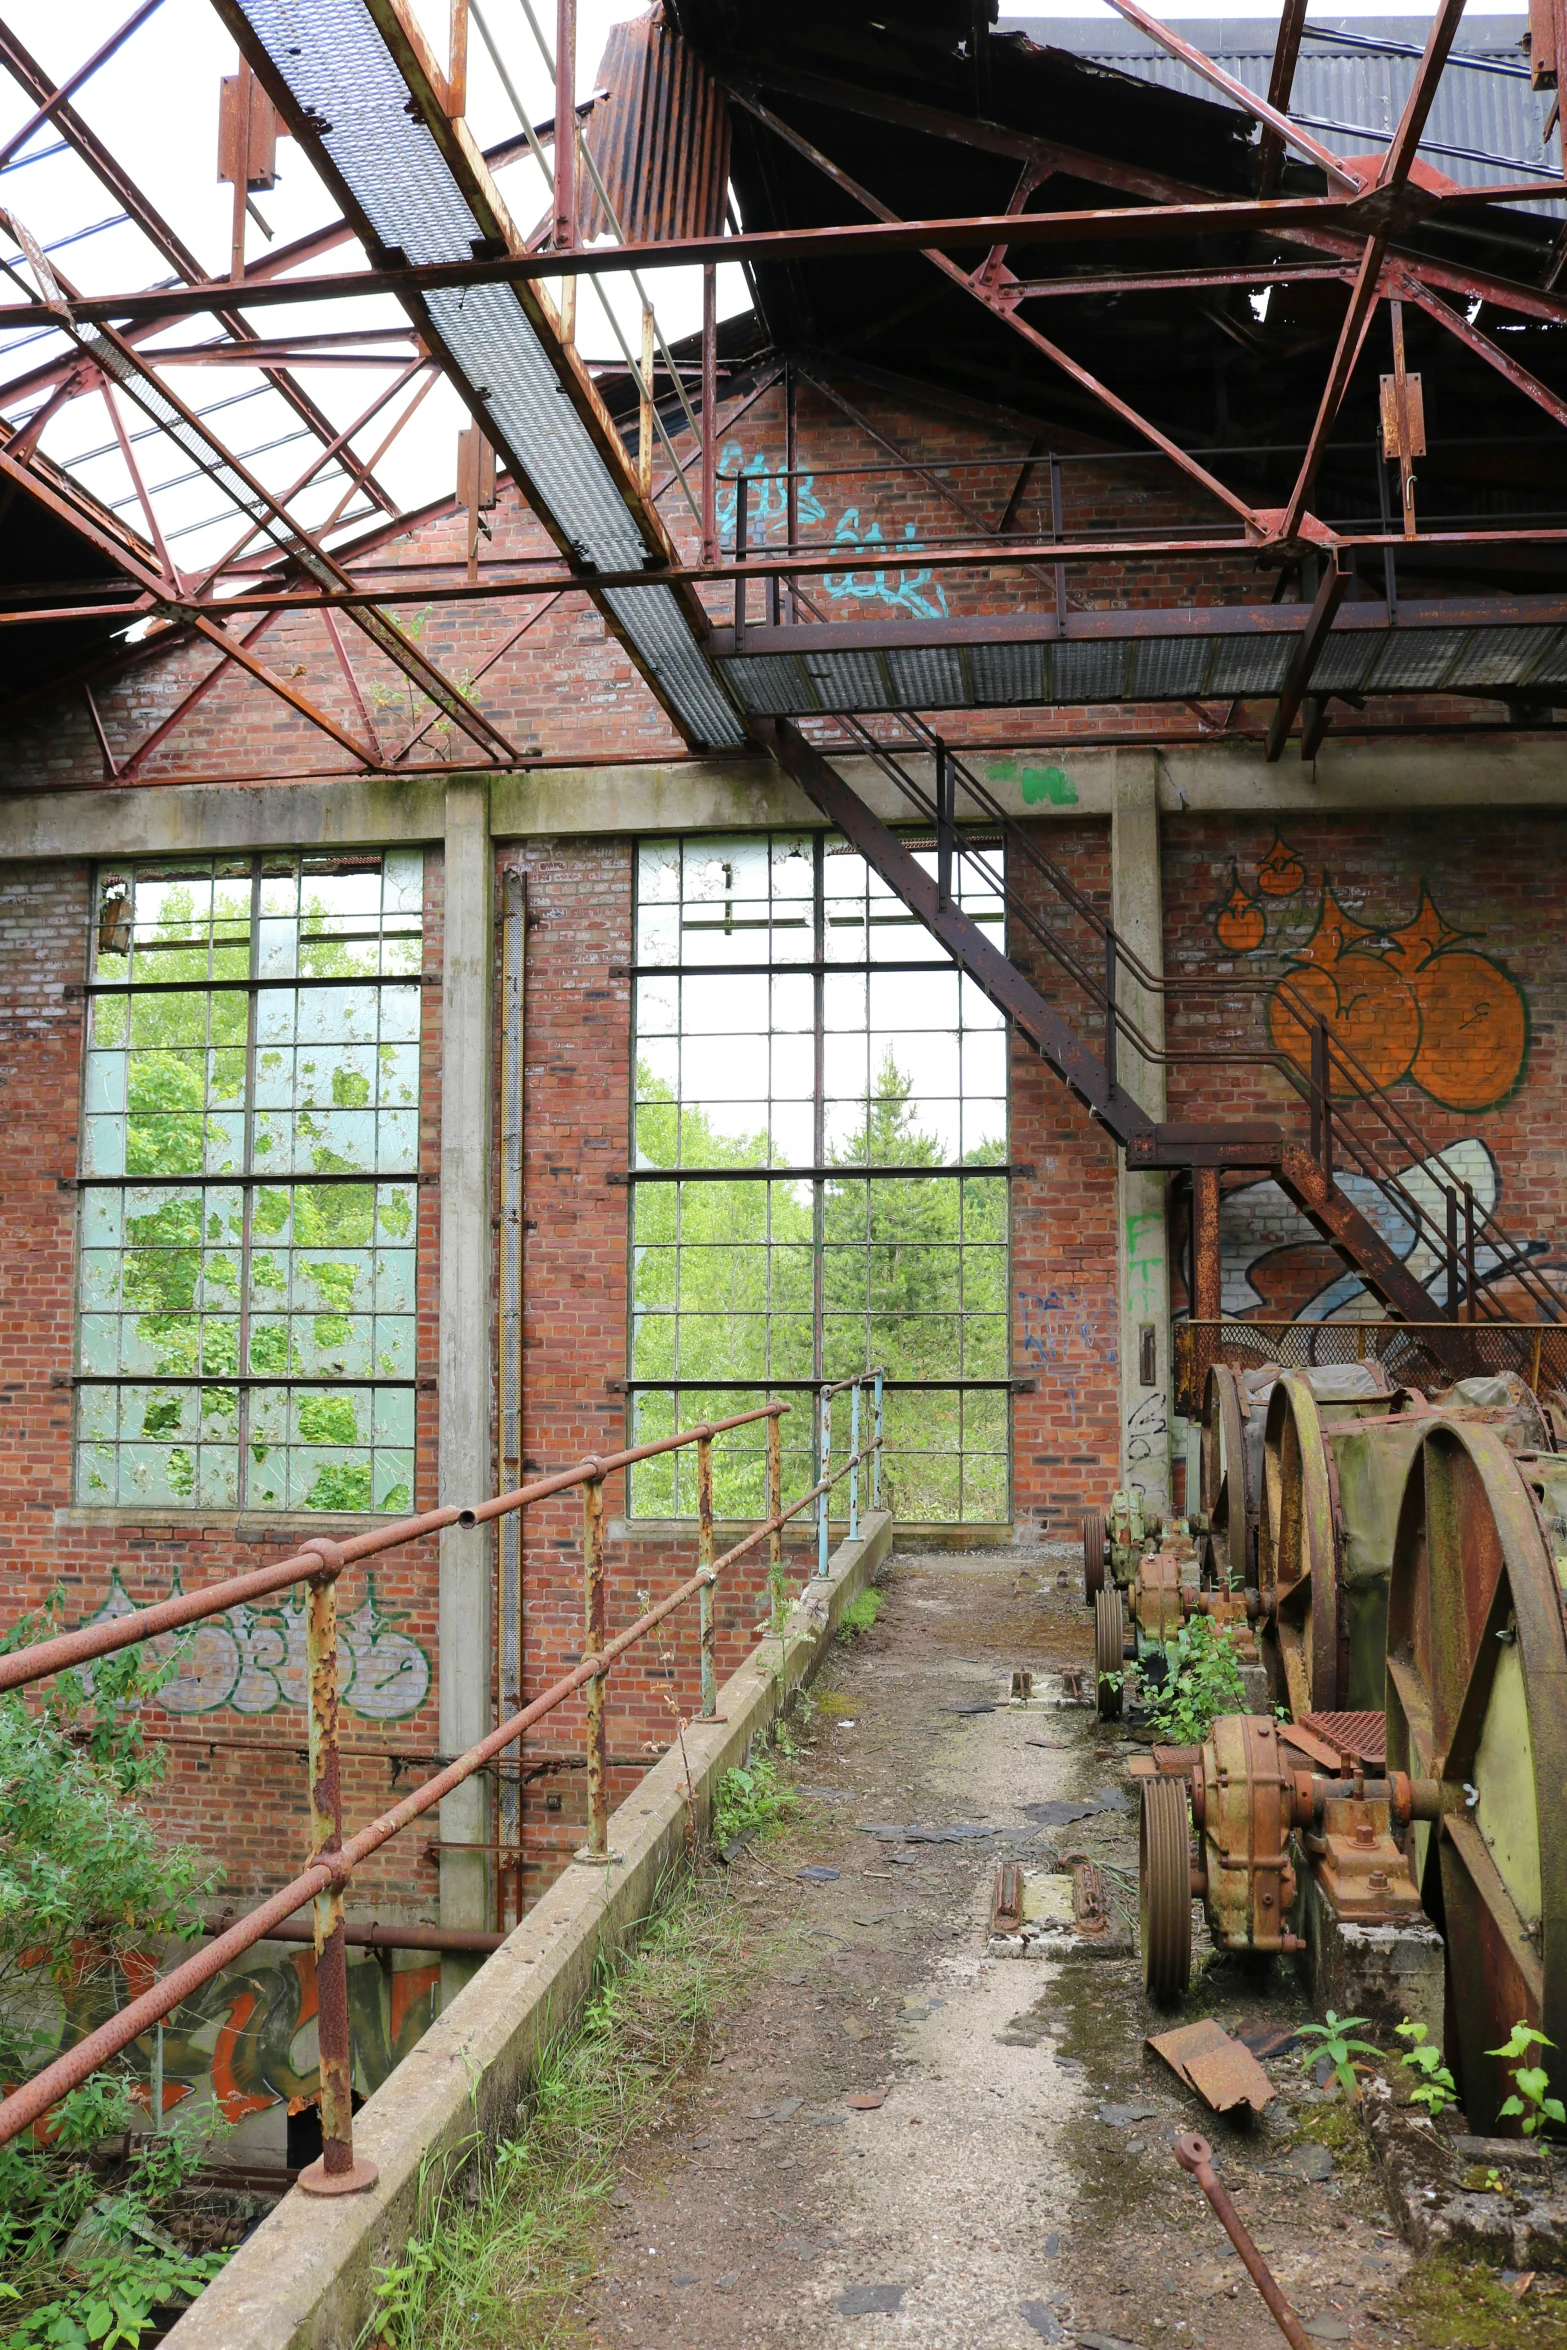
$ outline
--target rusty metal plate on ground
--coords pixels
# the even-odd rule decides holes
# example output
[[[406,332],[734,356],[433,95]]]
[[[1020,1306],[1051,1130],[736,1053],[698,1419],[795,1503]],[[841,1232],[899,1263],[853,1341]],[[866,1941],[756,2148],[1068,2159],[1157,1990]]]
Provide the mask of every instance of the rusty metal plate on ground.
[[[1147,2044],[1162,2057],[1188,2086],[1194,2089],[1215,2112],[1224,2113],[1244,2104],[1259,2112],[1272,2100],[1276,2091],[1254,2055],[1210,2018],[1150,2038]]]

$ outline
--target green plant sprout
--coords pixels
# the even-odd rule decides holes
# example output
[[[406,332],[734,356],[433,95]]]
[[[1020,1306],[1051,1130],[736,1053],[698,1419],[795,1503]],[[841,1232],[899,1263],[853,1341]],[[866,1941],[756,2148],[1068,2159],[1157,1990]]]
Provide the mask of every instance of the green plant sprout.
[[[1324,2054],[1331,2060],[1335,2079],[1347,2095],[1358,2094],[1358,2081],[1352,2059],[1356,2054],[1374,2058],[1380,2053],[1372,2044],[1348,2037],[1353,2030],[1366,2024],[1367,2019],[1354,2017],[1340,2018],[1330,2007],[1322,2024],[1305,2024],[1297,2027],[1298,2037],[1319,2042],[1317,2046],[1303,2051],[1300,2061],[1303,2069],[1309,2070]]]
[[[716,1792],[712,1824],[712,1842],[721,1851],[742,1838],[767,1834],[797,1808],[793,1791],[779,1784],[776,1764],[768,1756],[754,1753],[747,1767],[736,1766],[724,1774]]]
[[[1560,2098],[1548,2096],[1548,2073],[1543,2066],[1518,2063],[1535,2048],[1553,2048],[1556,2043],[1522,2021],[1514,2023],[1508,2042],[1487,2052],[1513,2065],[1514,2091],[1499,2108],[1498,2118],[1521,2117],[1523,2135],[1533,2137],[1549,2123],[1567,2124],[1567,2107]]]
[[[1161,1687],[1152,1690],[1146,1673],[1143,1681],[1150,1723],[1162,1738],[1175,1745],[1202,1745],[1216,1717],[1246,1711],[1246,1695],[1232,1636],[1226,1627],[1216,1631],[1208,1617],[1195,1616],[1163,1648],[1167,1674]]]
[[[1458,2102],[1455,2082],[1449,2068],[1443,2063],[1440,2049],[1429,2042],[1426,2025],[1405,2018],[1395,2029],[1397,2035],[1412,2043],[1400,2060],[1402,2067],[1414,2067],[1421,2077],[1410,2093],[1410,2104],[1424,2105],[1433,2120]]]
[[[848,1644],[876,1623],[885,1604],[882,1594],[868,1586],[856,1596],[845,1609],[840,1621],[839,1640]]]

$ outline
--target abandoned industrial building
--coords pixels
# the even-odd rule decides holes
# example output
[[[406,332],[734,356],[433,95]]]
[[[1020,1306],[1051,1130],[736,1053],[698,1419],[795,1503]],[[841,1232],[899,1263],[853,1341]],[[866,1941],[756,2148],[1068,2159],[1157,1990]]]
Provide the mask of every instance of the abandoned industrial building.
[[[240,0],[10,0],[0,51],[0,2342],[255,2350],[842,2345],[1546,2350],[1567,2328],[1567,193],[1557,92],[1563,8],[1161,18],[1134,0],[1015,17],[975,0]]]

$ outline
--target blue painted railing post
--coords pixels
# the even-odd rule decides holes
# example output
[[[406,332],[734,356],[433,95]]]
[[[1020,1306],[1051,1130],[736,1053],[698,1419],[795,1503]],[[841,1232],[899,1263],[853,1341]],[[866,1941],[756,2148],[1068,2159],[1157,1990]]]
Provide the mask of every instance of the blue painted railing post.
[[[821,1577],[828,1574],[829,1545],[828,1522],[829,1495],[827,1490],[830,1456],[831,1406],[830,1392],[824,1387],[819,1399],[819,1482],[822,1488],[818,1498],[818,1547],[817,1572]]]
[[[859,1537],[859,1468],[861,1387],[857,1381],[851,1390],[850,1473],[850,1501],[849,1537],[852,1542]]]
[[[874,1444],[871,1489],[872,1508],[880,1510],[882,1497],[882,1452],[884,1431],[883,1412],[883,1371],[879,1368],[875,1374],[874,1401]]]

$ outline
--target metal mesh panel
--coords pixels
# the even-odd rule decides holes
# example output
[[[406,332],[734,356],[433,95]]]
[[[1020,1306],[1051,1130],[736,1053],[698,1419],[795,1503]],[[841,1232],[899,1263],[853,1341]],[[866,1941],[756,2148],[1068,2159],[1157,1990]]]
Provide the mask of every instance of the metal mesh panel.
[[[1218,1360],[1246,1370],[1272,1363],[1285,1371],[1302,1371],[1327,1365],[1374,1361],[1382,1363],[1396,1382],[1432,1396],[1463,1376],[1515,1372],[1540,1394],[1567,1387],[1567,1326],[1503,1322],[1419,1324],[1353,1321],[1227,1321],[1176,1324],[1174,1378],[1175,1409],[1186,1417],[1200,1417],[1206,1366]]]
[[[1368,690],[1409,689],[1439,686],[1463,651],[1468,632],[1450,630],[1392,631],[1378,642],[1378,652],[1364,679]]]
[[[999,644],[967,647],[966,656],[975,702],[991,704],[1034,704],[1047,698],[1045,646],[1037,644]]]
[[[813,712],[822,706],[804,665],[795,656],[728,659],[723,664],[724,674],[746,710],[760,714],[781,715]]]
[[[1204,689],[1211,650],[1211,640],[1196,636],[1141,640],[1134,649],[1133,690],[1136,699],[1177,698],[1200,694]]]
[[[823,655],[812,653],[800,656],[816,687],[822,709],[850,711],[898,707],[874,654],[842,652]]]
[[[1054,691],[1051,697],[1057,703],[1127,700],[1126,671],[1127,646],[1124,642],[1067,642],[1054,646]]]
[[[899,705],[912,708],[967,707],[970,698],[958,653],[952,648],[917,648],[887,652],[883,657]]]
[[[1295,649],[1294,637],[1270,636],[1225,637],[1217,640],[1215,658],[1207,691],[1213,694],[1225,693],[1233,695],[1275,692],[1281,686]]]
[[[1473,687],[1491,684],[1514,684],[1521,680],[1558,632],[1550,626],[1478,630],[1468,641],[1450,676],[1452,684]]]
[[[1319,655],[1312,677],[1312,692],[1322,692],[1343,689],[1358,690],[1378,649],[1379,639],[1360,632],[1343,631],[1330,634]]]

